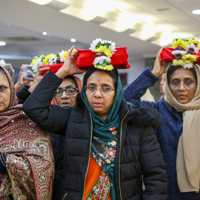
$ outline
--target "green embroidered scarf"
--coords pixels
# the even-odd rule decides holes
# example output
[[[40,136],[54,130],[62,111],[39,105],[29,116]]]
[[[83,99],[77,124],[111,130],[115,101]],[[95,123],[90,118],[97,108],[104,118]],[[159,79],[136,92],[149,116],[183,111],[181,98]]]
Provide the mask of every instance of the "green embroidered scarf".
[[[81,93],[83,101],[84,101],[87,108],[91,114],[93,122],[93,128],[92,145],[91,154],[97,163],[105,173],[107,173],[110,179],[111,193],[112,200],[117,200],[115,181],[115,159],[117,140],[117,136],[120,130],[120,122],[119,111],[123,96],[122,90],[122,86],[120,78],[118,73],[118,79],[115,97],[114,102],[109,114],[105,120],[100,117],[97,116],[92,109],[86,97],[85,92],[85,85],[83,85]],[[85,83],[85,81],[82,82]]]

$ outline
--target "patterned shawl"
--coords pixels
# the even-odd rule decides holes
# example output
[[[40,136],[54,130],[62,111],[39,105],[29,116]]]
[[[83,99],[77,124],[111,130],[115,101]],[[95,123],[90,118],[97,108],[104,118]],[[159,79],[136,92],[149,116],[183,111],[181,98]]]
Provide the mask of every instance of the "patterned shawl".
[[[6,166],[8,174],[0,174],[1,181],[0,182],[0,199],[7,199],[10,193],[16,199],[25,199],[50,200],[52,197],[52,192],[54,173],[54,160],[53,153],[51,147],[51,143],[48,134],[41,129],[32,121],[26,116],[22,109],[22,105],[18,104],[18,100],[14,89],[14,85],[12,81],[10,76],[6,70],[1,67],[4,71],[6,75],[10,85],[11,94],[9,107],[7,109],[0,112],[0,152],[7,153]]]

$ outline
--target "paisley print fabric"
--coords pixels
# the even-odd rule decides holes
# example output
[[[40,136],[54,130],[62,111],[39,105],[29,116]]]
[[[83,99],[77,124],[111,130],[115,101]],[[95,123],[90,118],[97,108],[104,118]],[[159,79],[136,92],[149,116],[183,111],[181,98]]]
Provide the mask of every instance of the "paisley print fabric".
[[[52,197],[52,193],[54,173],[54,159],[50,140],[47,132],[45,132],[41,129],[33,122],[26,116],[22,109],[22,105],[19,105],[14,89],[14,85],[7,71],[3,69],[5,72],[10,84],[11,94],[10,103],[9,107],[5,110],[0,112],[0,152],[7,153],[6,166],[8,174],[0,174],[0,199],[6,199],[12,193],[13,198],[19,200],[30,200],[34,199],[41,200],[50,200]]]

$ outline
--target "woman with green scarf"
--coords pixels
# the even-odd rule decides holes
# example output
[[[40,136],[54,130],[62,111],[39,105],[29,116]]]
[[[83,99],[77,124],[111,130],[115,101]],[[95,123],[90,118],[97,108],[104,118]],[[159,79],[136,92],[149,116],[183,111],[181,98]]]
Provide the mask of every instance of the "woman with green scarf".
[[[65,76],[84,72],[76,66],[76,62],[78,55],[75,50],[72,54],[73,47],[72,47],[64,64],[55,74],[48,72],[37,87],[25,102],[23,108],[26,114],[41,127],[46,130],[53,133],[65,135],[66,139],[64,162],[64,171],[62,183],[60,187],[60,199],[67,200],[102,200],[106,199],[111,200],[137,200],[141,199],[146,200],[163,200],[167,198],[167,184],[166,171],[161,152],[154,133],[154,128],[156,128],[159,122],[158,112],[150,108],[136,108],[122,99],[122,87],[118,72],[115,68],[110,71],[103,70],[95,68],[90,68],[86,73],[84,77],[82,91],[78,96],[74,107],[62,108],[55,105],[49,105],[56,89],[62,81]],[[144,191],[142,188],[142,175],[145,186]]]

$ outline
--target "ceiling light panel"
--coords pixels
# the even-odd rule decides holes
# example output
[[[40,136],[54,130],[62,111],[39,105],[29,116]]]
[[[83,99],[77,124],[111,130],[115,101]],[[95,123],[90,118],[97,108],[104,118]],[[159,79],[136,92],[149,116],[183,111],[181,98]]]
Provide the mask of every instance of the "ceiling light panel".
[[[41,5],[45,5],[51,2],[53,0],[28,0],[28,1]]]
[[[61,12],[78,18],[79,18],[86,21],[89,21],[93,19],[97,16],[95,11],[93,12],[86,12],[88,11],[80,7],[70,6],[65,9],[59,11]]]
[[[2,41],[0,41],[0,46],[5,46],[6,44],[6,42]]]
[[[55,2],[61,2],[69,7],[63,9],[59,11],[64,13],[83,20],[87,21],[91,21],[103,27],[119,32],[127,32],[131,37],[135,37],[142,40],[148,40],[155,44],[160,46],[167,45],[174,39],[183,35],[183,37],[188,37],[189,35],[180,31],[187,29],[180,26],[183,19],[186,23],[189,20],[187,15],[183,14],[182,11],[177,9],[173,4],[171,0],[144,0],[140,1],[136,0],[83,0],[79,1],[71,0],[52,0]],[[34,2],[42,2],[47,4],[52,1],[46,0],[28,0]],[[168,21],[173,21],[173,24],[168,23]],[[191,26],[190,22],[184,24],[187,24]]]

